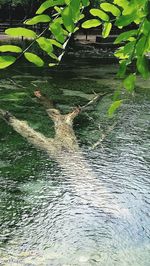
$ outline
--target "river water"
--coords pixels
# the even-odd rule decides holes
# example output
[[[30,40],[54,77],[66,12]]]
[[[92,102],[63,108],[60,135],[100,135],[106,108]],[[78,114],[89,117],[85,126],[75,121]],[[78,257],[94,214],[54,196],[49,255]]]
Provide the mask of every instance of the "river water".
[[[93,97],[93,92],[109,93],[97,104],[90,107],[76,119],[74,128],[82,149],[86,163],[93,173],[94,179],[90,175],[83,178],[74,174],[74,167],[79,167],[75,161],[71,162],[72,172],[69,176],[53,158],[49,158],[45,153],[37,150],[28,143],[8,126],[4,121],[0,120],[0,238],[0,265],[45,265],[49,266],[64,265],[82,265],[121,266],[125,265],[140,266],[150,266],[150,217],[149,213],[150,207],[150,125],[150,82],[138,80],[135,95],[129,96],[124,93],[122,97],[126,99],[118,112],[110,119],[107,115],[107,109],[111,102],[113,91],[119,83],[115,76],[117,65],[103,65],[99,63],[84,61],[78,62],[74,61],[51,71],[47,69],[38,70],[24,65],[2,72],[0,83],[0,107],[10,111],[20,119],[26,119],[34,129],[39,130],[49,137],[54,135],[53,125],[42,108],[34,99],[33,92],[35,88],[39,88],[57,103],[58,107],[65,112],[69,111],[74,106],[83,105]],[[113,124],[116,124],[101,144],[94,149],[90,149]],[[118,209],[118,215],[113,214],[115,203]],[[99,207],[94,203],[99,201]],[[86,194],[86,201],[82,200]],[[107,190],[105,194],[103,188]]]

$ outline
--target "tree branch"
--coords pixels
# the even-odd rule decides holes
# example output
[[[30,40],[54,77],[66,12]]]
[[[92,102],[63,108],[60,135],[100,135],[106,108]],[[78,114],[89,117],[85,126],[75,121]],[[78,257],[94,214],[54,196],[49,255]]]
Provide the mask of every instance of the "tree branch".
[[[117,122],[115,122],[114,124],[113,122],[113,126],[112,124],[104,134],[103,132],[99,140],[93,144],[91,148],[90,149],[90,150],[94,150],[96,148],[100,145],[101,145],[101,144],[106,138],[109,134],[115,127],[117,124]]]
[[[46,108],[48,115],[54,123],[55,129],[55,135],[54,139],[46,137],[41,133],[36,131],[28,125],[29,124],[25,121],[18,120],[17,118],[10,113],[4,110],[0,109],[0,115],[8,124],[12,126],[15,131],[25,138],[32,144],[40,149],[41,149],[54,156],[59,153],[64,151],[64,149],[67,151],[79,151],[79,147],[73,128],[73,121],[76,116],[83,110],[88,106],[94,103],[104,95],[98,94],[90,101],[85,105],[81,107],[76,108],[71,112],[67,114],[61,114],[60,110],[53,108],[53,104],[51,100],[50,100],[45,96],[43,96],[39,90],[35,90],[34,94]],[[92,148],[97,147],[105,138],[108,134],[114,127],[114,126],[110,127],[106,133],[102,135],[101,139],[94,144]]]
[[[80,107],[81,111],[83,111],[89,106],[94,104],[103,98],[105,95],[110,94],[108,92],[101,94],[102,93],[96,94],[95,92],[95,97],[93,97],[93,99],[88,102],[88,103],[83,106]]]
[[[47,109],[55,108],[54,103],[53,101],[48,98],[48,97],[41,94],[40,90],[36,90],[35,92],[34,90],[34,94],[40,103]]]
[[[0,109],[0,115],[4,121],[5,120],[10,126],[12,126],[15,131],[19,133],[22,137],[26,138],[29,142],[38,148],[48,152],[50,153],[54,153],[55,148],[54,144],[54,140],[50,138],[45,137],[42,133],[36,131],[30,127],[26,121],[18,120],[17,118],[7,111]]]

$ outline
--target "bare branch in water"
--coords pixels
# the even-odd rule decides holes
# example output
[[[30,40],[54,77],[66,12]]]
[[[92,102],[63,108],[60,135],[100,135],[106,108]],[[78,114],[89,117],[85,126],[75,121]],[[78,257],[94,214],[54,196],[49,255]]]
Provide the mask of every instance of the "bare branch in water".
[[[102,94],[100,93],[98,94],[94,93],[95,95],[92,100],[91,100],[86,104],[85,105],[80,107],[82,111],[88,107],[89,106],[94,104],[100,100],[106,95],[109,93],[107,92]]]
[[[26,121],[21,121],[16,118],[10,113],[7,111],[0,109],[0,114],[3,119],[10,125],[21,135],[27,139],[31,143],[35,146],[40,148],[50,153],[50,150],[53,150],[53,154],[59,152],[63,151],[64,147],[68,151],[76,151],[79,149],[78,142],[75,135],[73,128],[73,121],[76,116],[88,106],[93,104],[108,93],[102,94],[98,94],[90,101],[85,105],[81,107],[76,108],[72,111],[67,114],[61,114],[60,110],[55,108],[53,102],[48,97],[41,94],[40,90],[35,90],[34,94],[39,101],[45,108],[49,117],[51,118],[54,123],[55,129],[55,135],[54,139],[50,139],[46,137],[42,134],[36,131],[30,127]],[[101,138],[93,145],[91,149],[94,149],[102,143],[107,136],[115,127],[116,123],[115,123],[110,127],[108,128],[107,132],[102,134]]]
[[[89,149],[92,150],[93,150],[102,144],[103,140],[104,141],[111,131],[113,131],[113,130],[117,124],[117,122],[115,122],[114,124],[113,122],[113,126],[112,124],[104,134],[103,132],[99,140],[93,144],[91,148]]]
[[[42,95],[40,90],[36,90],[35,92],[34,90],[34,94],[38,100],[44,107],[46,109],[56,108],[55,107],[54,102],[45,95]]]
[[[7,78],[7,80],[8,80],[14,85],[20,88],[26,89],[26,87],[17,83],[17,82],[10,78]]]

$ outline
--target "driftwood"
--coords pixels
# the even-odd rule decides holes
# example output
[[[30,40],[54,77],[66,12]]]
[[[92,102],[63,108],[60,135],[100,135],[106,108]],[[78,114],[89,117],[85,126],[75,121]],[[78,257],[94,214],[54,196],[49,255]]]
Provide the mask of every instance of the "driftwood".
[[[54,123],[55,131],[55,138],[49,138],[31,128],[26,121],[21,121],[8,112],[0,109],[0,114],[3,119],[17,132],[26,139],[32,144],[36,147],[48,153],[48,155],[56,160],[64,171],[70,176],[77,194],[82,202],[89,205],[100,208],[104,210],[109,213],[119,216],[125,215],[129,212],[124,209],[115,202],[113,204],[113,199],[110,195],[110,193],[103,183],[99,180],[93,172],[82,153],[79,147],[78,142],[73,129],[73,122],[75,117],[79,115],[80,112],[90,104],[93,104],[100,96],[95,96],[88,104],[80,108],[76,108],[71,112],[65,115],[60,112],[54,105],[52,101],[41,95],[40,91],[35,91],[35,95],[39,101],[43,104],[46,109],[48,115]]]

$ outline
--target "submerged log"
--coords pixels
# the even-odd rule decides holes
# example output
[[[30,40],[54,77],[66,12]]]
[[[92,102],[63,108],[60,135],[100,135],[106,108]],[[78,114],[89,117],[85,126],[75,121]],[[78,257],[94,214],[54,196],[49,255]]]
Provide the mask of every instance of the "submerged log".
[[[68,114],[64,115],[60,113],[60,111],[53,106],[51,101],[46,98],[47,97],[40,96],[40,92],[35,91],[35,95],[39,98],[40,98],[41,103],[47,108],[46,110],[48,115],[52,120],[54,122],[55,130],[55,137],[53,138],[49,138],[38,132],[32,128],[30,127],[26,121],[18,120],[17,118],[7,111],[0,109],[0,114],[5,121],[11,126],[12,126],[15,131],[25,138],[32,144],[38,148],[43,150],[49,154],[49,155],[56,156],[60,155],[63,150],[70,152],[73,151],[77,151],[79,148],[78,144],[73,128],[73,121],[80,111],[78,107],[73,111]]]
[[[128,214],[128,211],[124,209],[116,202],[112,203],[113,199],[110,195],[110,193],[105,186],[96,176],[83,155],[79,147],[78,142],[73,129],[73,121],[75,117],[79,114],[82,108],[76,108],[71,112],[67,114],[63,114],[57,109],[55,107],[53,103],[45,97],[41,95],[40,91],[35,91],[35,95],[39,100],[46,108],[47,113],[54,123],[55,130],[55,134],[54,138],[49,138],[31,128],[26,121],[19,120],[9,112],[0,109],[0,114],[3,119],[17,132],[26,139],[32,144],[36,147],[48,153],[48,155],[56,160],[64,171],[70,176],[77,194],[80,198],[83,203],[107,210],[107,213],[113,213],[114,215],[121,216]]]

